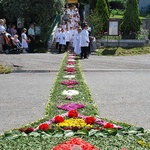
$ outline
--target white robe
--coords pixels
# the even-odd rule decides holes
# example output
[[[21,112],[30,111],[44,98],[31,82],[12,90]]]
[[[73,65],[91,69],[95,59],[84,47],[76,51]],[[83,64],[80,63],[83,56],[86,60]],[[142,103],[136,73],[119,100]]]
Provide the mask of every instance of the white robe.
[[[74,52],[79,55],[81,52],[81,33],[78,33],[75,38],[75,43]]]
[[[59,40],[59,36],[60,32],[56,32],[55,39],[55,40],[58,44]]]
[[[70,42],[70,35],[69,31],[65,31],[65,38],[66,42]]]
[[[87,30],[83,29],[81,33],[81,47],[88,47],[89,45],[89,34]]]
[[[59,35],[59,44],[66,45],[66,37],[65,32],[61,32]]]
[[[76,37],[76,36],[78,33],[77,29],[75,29],[74,32],[73,43],[73,47],[75,47],[75,45],[76,39],[75,41]]]

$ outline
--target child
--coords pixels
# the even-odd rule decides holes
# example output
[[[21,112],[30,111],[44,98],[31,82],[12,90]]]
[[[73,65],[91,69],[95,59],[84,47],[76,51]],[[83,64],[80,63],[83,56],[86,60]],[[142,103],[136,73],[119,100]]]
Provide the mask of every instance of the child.
[[[23,30],[23,33],[21,35],[22,39],[22,43],[23,53],[27,53],[28,49],[28,45],[29,41],[26,34],[27,30],[25,27]]]
[[[17,47],[17,48],[21,48],[22,46],[22,45],[18,38],[18,35],[14,35],[14,40],[13,41]]]

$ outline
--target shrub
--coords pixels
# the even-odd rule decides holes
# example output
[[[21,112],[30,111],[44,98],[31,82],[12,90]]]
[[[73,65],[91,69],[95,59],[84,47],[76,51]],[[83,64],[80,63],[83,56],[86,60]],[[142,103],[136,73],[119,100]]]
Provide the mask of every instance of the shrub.
[[[124,13],[123,22],[121,24],[121,30],[123,33],[123,35],[127,35],[132,32],[136,32],[140,30],[141,22],[140,18],[139,17],[138,1],[136,0],[127,0],[126,4],[126,8]]]

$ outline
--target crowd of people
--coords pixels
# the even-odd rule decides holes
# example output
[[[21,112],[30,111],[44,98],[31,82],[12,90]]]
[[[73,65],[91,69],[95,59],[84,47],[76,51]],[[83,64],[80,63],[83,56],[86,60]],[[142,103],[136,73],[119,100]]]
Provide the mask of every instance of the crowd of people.
[[[68,51],[68,47],[69,45],[73,47],[73,50],[75,54],[79,55],[81,59],[85,58],[88,59],[90,52],[90,40],[92,40],[92,36],[91,38],[90,33],[91,30],[87,23],[85,21],[83,22],[80,21],[80,17],[78,9],[75,5],[71,5],[69,8],[68,4],[65,9],[64,16],[63,14],[62,20],[62,24],[59,24],[57,29],[56,32],[55,38],[56,44],[56,51],[57,49],[59,53],[65,52],[63,51]],[[62,52],[62,48],[64,47],[64,49]]]
[[[8,52],[13,49],[18,48],[24,53],[32,53],[34,50],[35,33],[34,28],[34,23],[31,23],[27,34],[27,29],[25,28],[22,29],[21,26],[20,28],[21,22],[18,22],[18,27],[17,29],[15,24],[9,24],[7,28],[6,19],[0,19],[0,53],[5,53],[6,51]]]

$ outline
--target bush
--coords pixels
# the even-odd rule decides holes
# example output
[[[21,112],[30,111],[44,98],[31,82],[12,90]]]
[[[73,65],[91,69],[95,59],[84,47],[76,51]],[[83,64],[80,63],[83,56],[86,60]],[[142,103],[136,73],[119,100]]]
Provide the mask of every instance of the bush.
[[[96,6],[96,10],[97,14],[101,19],[103,27],[103,31],[106,31],[107,29],[107,24],[109,17],[109,10],[108,6],[106,2],[106,0],[97,0]]]
[[[132,33],[136,32],[140,30],[141,22],[140,18],[139,17],[138,1],[136,0],[127,0],[126,4],[126,8],[124,13],[123,22],[121,24],[121,30],[123,33],[123,35],[127,35],[132,32]]]

